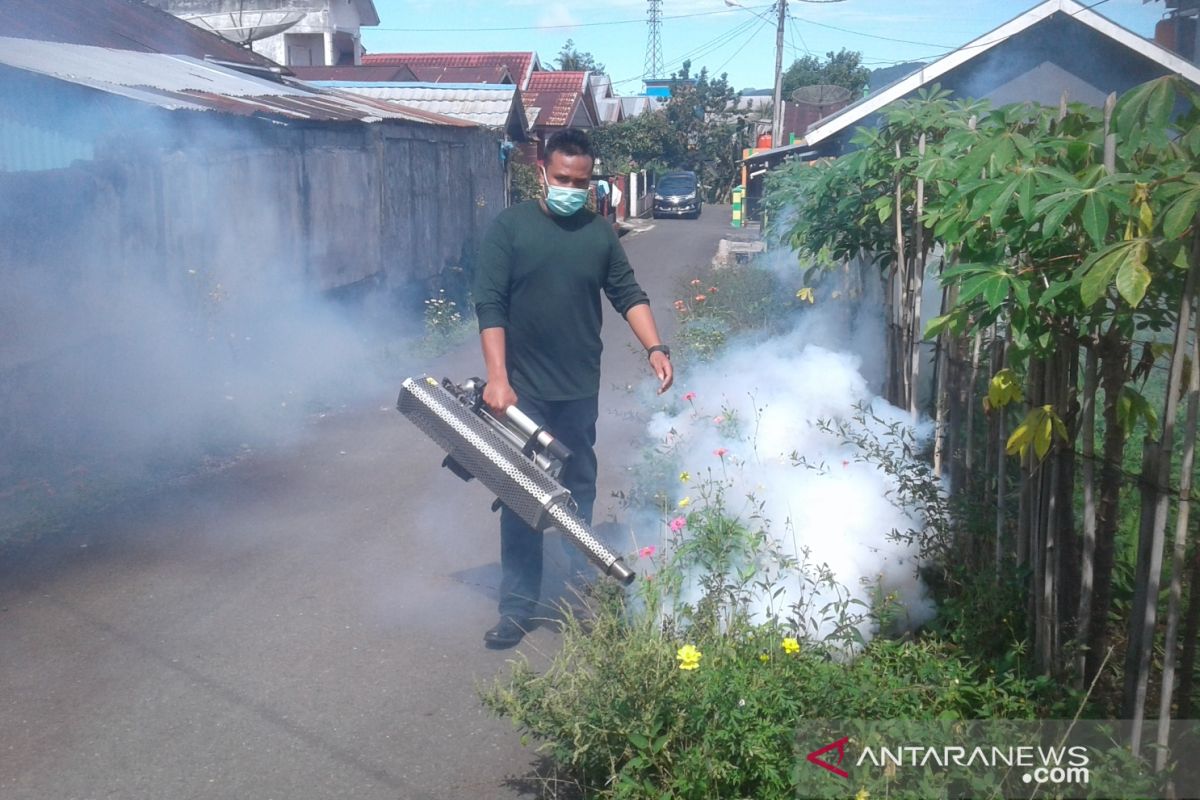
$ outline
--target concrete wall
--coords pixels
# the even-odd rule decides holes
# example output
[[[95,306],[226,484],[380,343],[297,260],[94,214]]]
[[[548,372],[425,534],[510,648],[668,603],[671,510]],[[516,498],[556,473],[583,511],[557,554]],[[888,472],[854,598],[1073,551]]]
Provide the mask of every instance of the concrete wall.
[[[368,281],[416,304],[453,268],[469,266],[485,224],[505,206],[504,179],[495,132],[403,122],[285,124],[216,114],[164,111],[41,78],[16,77],[0,72],[0,90],[21,84],[25,92],[0,91],[0,117],[8,113],[32,131],[52,131],[61,123],[75,140],[91,142],[95,156],[58,169],[0,171],[0,296],[18,272],[58,276],[67,285],[97,275],[131,274],[171,284],[197,268],[224,274],[270,269],[316,292],[334,291]],[[71,119],[57,117],[58,108],[71,108]],[[25,95],[41,96],[40,104],[22,102]],[[91,102],[93,114],[81,111]]]

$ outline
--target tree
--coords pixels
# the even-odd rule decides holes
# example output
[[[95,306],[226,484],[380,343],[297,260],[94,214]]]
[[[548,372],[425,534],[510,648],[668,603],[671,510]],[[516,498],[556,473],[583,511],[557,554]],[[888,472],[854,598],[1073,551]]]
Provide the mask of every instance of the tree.
[[[847,89],[856,97],[861,95],[869,80],[870,71],[861,64],[861,53],[843,49],[836,53],[829,51],[825,61],[813,55],[808,55],[795,61],[785,72],[783,78],[783,93],[785,98],[789,97],[794,90],[802,86],[818,84],[828,84],[841,86]]]
[[[590,52],[580,52],[576,47],[572,39],[568,39],[563,46],[554,62],[561,71],[586,71],[600,73],[606,73],[605,65],[598,63]]]
[[[737,109],[738,96],[724,74],[713,80],[703,68],[693,79],[690,62],[685,61],[679,71],[673,74],[672,95],[664,110],[648,113],[615,125],[602,126],[591,133],[604,162],[617,168],[646,167],[657,170],[683,169],[697,171],[706,201],[726,202],[736,177],[738,157],[748,144],[751,128],[746,119],[747,111]]]

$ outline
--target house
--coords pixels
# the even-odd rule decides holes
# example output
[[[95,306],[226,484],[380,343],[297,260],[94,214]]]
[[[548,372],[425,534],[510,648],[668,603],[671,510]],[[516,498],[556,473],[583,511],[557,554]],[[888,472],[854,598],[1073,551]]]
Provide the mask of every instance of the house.
[[[589,72],[581,71],[540,71],[532,74],[522,98],[528,116],[535,141],[522,147],[521,151],[526,160],[540,161],[544,155],[545,143],[554,132],[568,127],[586,129],[597,127],[600,123],[600,116],[590,87]]]
[[[795,144],[754,152],[742,161],[749,217],[762,192],[762,173],[789,158],[811,159],[845,154],[856,129],[874,124],[882,108],[937,84],[959,98],[987,99],[997,106],[1020,102],[1034,102],[1057,107],[1065,95],[1069,101],[1101,106],[1110,92],[1121,93],[1137,85],[1168,74],[1179,74],[1200,86],[1200,69],[1169,50],[1128,30],[1074,0],[1048,0],[930,64],[920,65],[916,70],[863,99],[810,124]]]
[[[248,47],[281,65],[290,66],[336,66],[362,64],[361,27],[379,25],[380,18],[372,0],[255,0],[248,9],[244,0],[145,0],[150,4]]]
[[[623,121],[625,117],[621,100],[614,95],[611,77],[600,73],[589,73],[589,89],[598,114],[599,124],[609,124]]]
[[[531,51],[511,52],[470,52],[452,53],[438,52],[416,53],[391,53],[369,54],[364,56],[363,64],[374,66],[408,66],[414,73],[418,81],[433,82],[480,83],[515,83],[523,92],[527,89],[532,76],[543,69],[536,53]]]

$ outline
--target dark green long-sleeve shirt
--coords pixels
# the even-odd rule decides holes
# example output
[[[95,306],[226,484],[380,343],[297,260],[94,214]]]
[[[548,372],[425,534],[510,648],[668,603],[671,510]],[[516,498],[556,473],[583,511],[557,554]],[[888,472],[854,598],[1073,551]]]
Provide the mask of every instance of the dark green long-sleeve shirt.
[[[506,329],[506,356],[510,382],[518,395],[527,394],[542,400],[573,400],[595,395],[599,392],[602,324],[601,290],[620,314],[648,301],[608,220],[585,209],[567,218],[548,215],[534,199],[502,211],[487,230],[481,245],[474,284],[474,297],[480,330],[497,327]]]

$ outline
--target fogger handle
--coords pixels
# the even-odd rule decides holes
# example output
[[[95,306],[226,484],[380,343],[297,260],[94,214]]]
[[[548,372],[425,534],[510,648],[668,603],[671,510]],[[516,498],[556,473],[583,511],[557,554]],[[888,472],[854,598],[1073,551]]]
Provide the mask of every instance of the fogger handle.
[[[544,449],[545,453],[565,464],[572,456],[572,451],[540,426],[527,415],[514,405],[506,408],[506,418],[527,437],[535,438]]]

